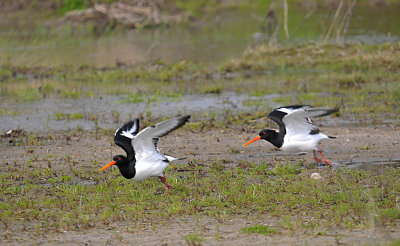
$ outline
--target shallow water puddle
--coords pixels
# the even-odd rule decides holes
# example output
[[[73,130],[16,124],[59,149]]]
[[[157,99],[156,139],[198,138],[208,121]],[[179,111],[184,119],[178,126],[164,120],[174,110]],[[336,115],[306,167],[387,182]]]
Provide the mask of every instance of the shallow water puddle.
[[[217,95],[212,94],[194,95],[186,95],[179,98],[165,98],[158,102],[123,103],[125,96],[103,96],[100,98],[80,98],[75,100],[71,99],[60,100],[58,99],[45,99],[30,103],[13,104],[5,103],[2,107],[13,110],[17,115],[6,115],[0,116],[0,130],[7,131],[10,129],[23,129],[27,131],[40,130],[64,130],[72,128],[80,127],[85,130],[93,130],[97,127],[104,128],[111,128],[118,127],[121,122],[137,117],[141,114],[145,115],[149,113],[154,117],[171,116],[181,114],[221,112],[228,110],[232,112],[247,111],[253,110],[261,106],[247,106],[246,101],[251,100],[269,100],[280,97],[276,94],[267,95],[262,97],[253,97],[245,95],[228,92]],[[66,119],[58,120],[56,114],[81,114],[79,119]],[[117,124],[113,115],[119,114],[119,121]]]
[[[398,159],[381,159],[361,160],[353,161],[338,163],[334,163],[335,167],[341,168],[345,167],[349,168],[364,169],[370,169],[371,167],[384,166],[395,168],[400,168],[400,158]]]

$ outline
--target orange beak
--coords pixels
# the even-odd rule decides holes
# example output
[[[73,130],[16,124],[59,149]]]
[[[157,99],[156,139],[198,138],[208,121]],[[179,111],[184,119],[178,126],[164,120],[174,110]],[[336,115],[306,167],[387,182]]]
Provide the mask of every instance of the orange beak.
[[[248,145],[262,138],[259,136],[257,136],[257,137],[249,141],[242,146],[244,146]]]
[[[106,165],[99,170],[99,172],[104,170],[113,165],[117,163],[114,161],[112,161]]]

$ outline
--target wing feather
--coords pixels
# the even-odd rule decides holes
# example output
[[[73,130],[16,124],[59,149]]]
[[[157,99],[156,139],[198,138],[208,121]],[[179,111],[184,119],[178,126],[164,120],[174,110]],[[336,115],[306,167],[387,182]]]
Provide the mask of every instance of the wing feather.
[[[189,119],[190,115],[186,116],[181,116],[170,119],[159,123],[153,126],[145,128],[136,135],[133,142],[133,145],[136,152],[136,159],[138,160],[146,158],[146,160],[154,159],[160,160],[164,160],[167,158],[161,154],[157,146],[158,139],[168,134],[174,130],[184,125]]]
[[[268,118],[274,121],[278,124],[280,128],[280,132],[284,131],[289,134],[307,133],[314,134],[319,133],[319,129],[312,123],[311,118],[321,117],[327,115],[340,111],[338,108],[331,108],[313,107],[309,105],[291,105],[289,106],[285,106],[274,109],[268,116]]]
[[[296,109],[291,113],[286,115],[282,120],[285,125],[287,134],[289,135],[304,134],[308,134],[311,132],[319,132],[318,128],[313,124],[311,120],[307,111],[303,108],[298,108],[300,109]]]

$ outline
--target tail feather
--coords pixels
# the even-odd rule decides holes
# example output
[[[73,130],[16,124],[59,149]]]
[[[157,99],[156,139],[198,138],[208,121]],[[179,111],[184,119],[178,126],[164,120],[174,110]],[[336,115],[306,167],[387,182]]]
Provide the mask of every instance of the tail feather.
[[[328,138],[332,139],[336,139],[336,137],[332,136],[328,136]]]
[[[177,160],[181,160],[188,159],[186,157],[182,158],[176,158],[171,156],[165,155],[164,155],[167,159],[170,163],[171,162]]]

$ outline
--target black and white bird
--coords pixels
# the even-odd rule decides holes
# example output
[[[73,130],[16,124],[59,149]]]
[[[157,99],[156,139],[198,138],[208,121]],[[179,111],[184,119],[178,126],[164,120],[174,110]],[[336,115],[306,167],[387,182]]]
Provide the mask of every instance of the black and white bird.
[[[268,118],[277,123],[279,127],[279,132],[269,129],[264,129],[259,132],[259,136],[247,142],[243,146],[250,144],[260,139],[264,139],[283,151],[299,151],[303,152],[313,150],[314,158],[317,163],[322,163],[321,159],[317,158],[316,151],[320,153],[324,164],[331,165],[331,162],[324,157],[321,150],[317,146],[320,140],[329,138],[332,139],[336,137],[334,137],[323,134],[312,122],[310,118],[325,116],[339,111],[339,108],[326,108],[314,107],[307,105],[293,105],[289,106],[278,107],[268,114]]]
[[[164,183],[166,191],[173,187],[168,184],[163,173],[164,169],[176,158],[162,154],[158,148],[157,145],[159,138],[165,136],[174,130],[184,125],[189,120],[190,115],[185,116],[180,116],[159,123],[153,126],[148,127],[139,132],[139,119],[136,119],[125,124],[120,128],[116,130],[114,140],[115,144],[121,147],[126,152],[127,156],[119,155],[114,156],[112,161],[99,170],[102,171],[115,164],[119,169],[123,177],[137,181],[142,181],[151,177],[157,177]]]

